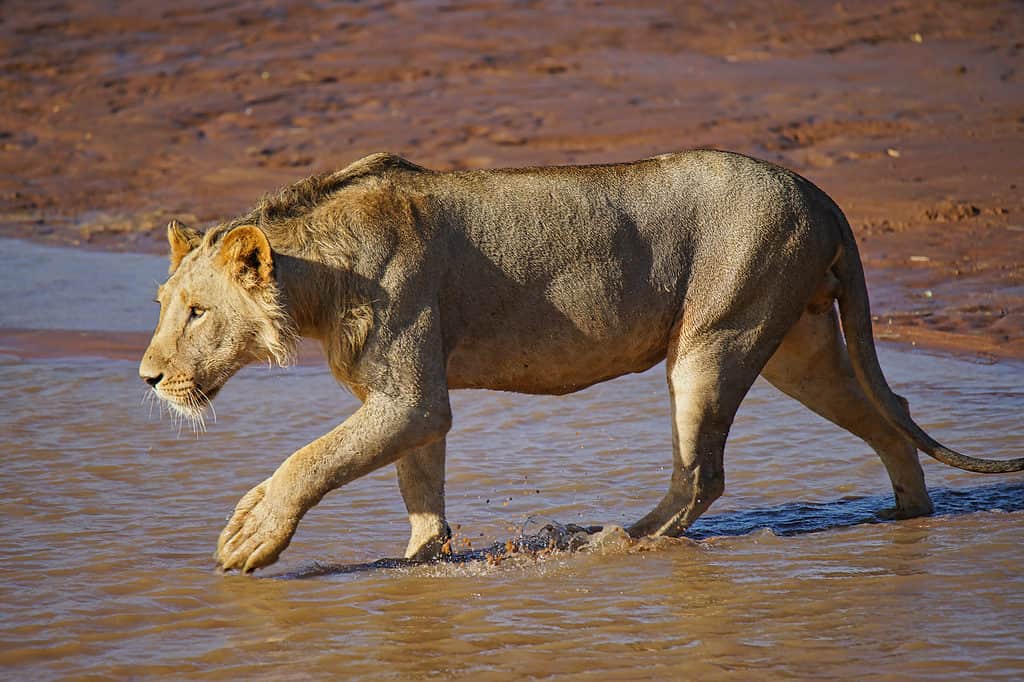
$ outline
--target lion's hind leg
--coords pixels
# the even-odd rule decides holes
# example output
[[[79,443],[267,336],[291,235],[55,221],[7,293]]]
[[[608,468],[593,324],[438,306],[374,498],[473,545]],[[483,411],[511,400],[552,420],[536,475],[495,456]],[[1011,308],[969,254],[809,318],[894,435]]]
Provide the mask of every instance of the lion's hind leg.
[[[677,339],[669,347],[666,364],[672,407],[673,447],[673,472],[668,492],[654,509],[628,529],[630,536],[658,535],[679,536],[724,492],[724,447],[731,425],[739,406],[774,346],[766,346],[763,338],[753,336],[726,338],[713,332],[696,339],[690,338],[684,343]]]
[[[862,391],[853,374],[835,310],[831,306],[823,313],[806,312],[789,332],[763,370],[763,376],[783,392],[798,400],[810,409],[865,441],[876,451],[887,469],[895,494],[896,508],[882,513],[903,518],[931,513],[932,507],[915,446],[877,412]]]

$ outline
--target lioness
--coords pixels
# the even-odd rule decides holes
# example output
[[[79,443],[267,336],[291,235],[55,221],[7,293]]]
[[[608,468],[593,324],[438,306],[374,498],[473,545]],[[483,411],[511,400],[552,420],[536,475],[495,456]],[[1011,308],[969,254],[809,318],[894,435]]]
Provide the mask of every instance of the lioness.
[[[723,448],[737,408],[759,374],[806,406],[863,439],[877,451],[888,471],[895,494],[894,517],[911,517],[932,511],[916,449],[954,467],[980,472],[1021,471],[1024,460],[990,461],[966,457],[935,442],[911,419],[906,401],[891,392],[877,362],[863,270],[850,226],[835,203],[813,184],[788,170],[738,154],[698,149],[624,164],[436,173],[387,153],[368,156],[339,171],[304,180],[262,200],[249,214],[201,233],[171,221],[169,278],[159,289],[160,319],[139,371],[159,397],[196,419],[230,376],[254,359],[287,364],[301,335],[320,340],[334,376],[361,400],[362,406],[334,430],[299,450],[241,499],[220,536],[215,557],[221,568],[250,571],[273,563],[289,543],[301,517],[328,492],[393,462],[412,528],[406,556],[425,559],[437,555],[450,535],[444,504],[445,436],[451,425],[449,389],[484,388],[539,394],[564,394],[666,361],[673,424],[673,472],[667,493],[655,508],[628,529],[631,535],[680,534],[724,491]]]

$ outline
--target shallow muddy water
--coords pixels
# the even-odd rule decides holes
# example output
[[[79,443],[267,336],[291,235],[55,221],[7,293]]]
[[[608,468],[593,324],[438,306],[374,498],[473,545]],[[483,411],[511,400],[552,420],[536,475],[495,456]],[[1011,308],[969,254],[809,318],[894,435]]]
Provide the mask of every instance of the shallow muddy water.
[[[933,517],[880,524],[872,513],[893,503],[884,468],[867,447],[759,381],[741,409],[726,451],[727,492],[693,528],[688,540],[633,547],[613,536],[580,551],[409,567],[376,560],[401,555],[408,531],[392,467],[333,493],[306,516],[283,560],[255,578],[216,575],[210,555],[224,519],[240,495],[269,474],[286,455],[343,419],[357,404],[317,365],[282,371],[251,367],[229,382],[216,402],[217,420],[198,438],[144,402],[136,362],[76,355],[70,346],[64,358],[33,358],[30,347],[0,352],[0,445],[6,454],[0,479],[0,509],[5,539],[0,552],[0,674],[9,679],[76,677],[206,679],[412,678],[737,679],[1020,679],[1024,672],[1024,476],[976,476],[924,461],[937,512]],[[531,397],[485,392],[454,393],[455,425],[449,439],[448,511],[461,553],[537,533],[546,523],[627,524],[651,508],[668,484],[670,425],[662,367],[565,397]],[[162,259],[47,249],[1,240],[2,328],[145,330],[156,318],[150,283],[162,277]],[[909,398],[918,420],[942,441],[973,454],[1004,458],[1024,452],[1024,367],[1014,363],[984,364],[884,346],[882,362],[897,391]],[[62,273],[62,288],[21,294],[12,274],[37,272],[35,262]],[[335,411],[312,410],[333,401]]]

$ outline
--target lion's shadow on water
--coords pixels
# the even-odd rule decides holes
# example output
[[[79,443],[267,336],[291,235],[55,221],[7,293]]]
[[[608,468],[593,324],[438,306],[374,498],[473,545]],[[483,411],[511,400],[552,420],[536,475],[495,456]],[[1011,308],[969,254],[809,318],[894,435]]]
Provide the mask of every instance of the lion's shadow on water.
[[[792,502],[776,506],[707,516],[697,520],[687,533],[687,537],[696,540],[725,536],[742,536],[766,529],[779,536],[798,535],[860,525],[896,522],[879,516],[877,511],[892,506],[892,498],[889,494],[858,497],[846,497],[826,502]],[[930,493],[935,509],[933,516],[953,516],[982,511],[998,511],[1007,512],[1024,511],[1024,481],[1015,481],[965,488],[932,488]]]
[[[698,541],[714,537],[742,536],[765,530],[779,536],[792,536],[868,524],[894,523],[879,516],[877,511],[891,505],[892,498],[888,494],[858,497],[846,497],[824,502],[792,502],[774,506],[705,516],[698,520],[686,534],[688,538]],[[552,549],[571,552],[586,546],[588,536],[599,530],[599,526],[583,527],[550,522],[534,534],[523,534],[516,538],[481,549],[455,553],[440,561],[418,561],[396,558],[386,558],[367,563],[349,564],[312,564],[290,572],[266,576],[277,579],[296,579],[368,572],[377,570],[412,567],[432,563],[463,564],[501,560],[513,552],[541,552]],[[965,488],[937,488],[930,491],[935,508],[933,516],[954,516],[983,511],[1024,512],[1024,480]]]

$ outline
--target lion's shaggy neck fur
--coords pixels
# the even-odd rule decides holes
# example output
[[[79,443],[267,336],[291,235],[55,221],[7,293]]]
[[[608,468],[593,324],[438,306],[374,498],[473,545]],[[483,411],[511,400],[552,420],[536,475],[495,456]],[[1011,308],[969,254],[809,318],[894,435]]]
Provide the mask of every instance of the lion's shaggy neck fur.
[[[365,157],[340,170],[308,177],[262,198],[252,210],[224,225],[221,229],[228,230],[239,225],[252,224],[264,230],[275,249],[294,254],[305,253],[318,256],[330,256],[339,249],[354,252],[356,244],[345,244],[347,235],[338,233],[339,224],[324,226],[316,218],[316,213],[335,193],[358,180],[396,169],[422,171],[427,170],[394,154],[379,153]],[[326,226],[332,231],[331,239],[324,239],[322,233]]]
[[[292,364],[295,358],[300,334],[294,319],[281,299],[280,291],[275,288],[268,288],[266,293],[253,299],[260,308],[257,337],[257,343],[266,356],[266,359],[283,367]]]
[[[265,233],[275,253],[275,286],[259,302],[266,321],[260,335],[269,355],[280,364],[291,360],[300,335],[312,336],[322,342],[333,373],[343,383],[354,385],[350,370],[374,325],[374,315],[369,294],[350,271],[359,249],[359,243],[350,223],[328,207],[330,201],[337,192],[361,180],[378,176],[390,170],[425,171],[422,167],[390,154],[375,154],[359,160],[341,170],[309,177],[264,197],[248,213],[210,230],[204,235],[203,248],[212,249],[232,229],[241,225],[255,225]]]

